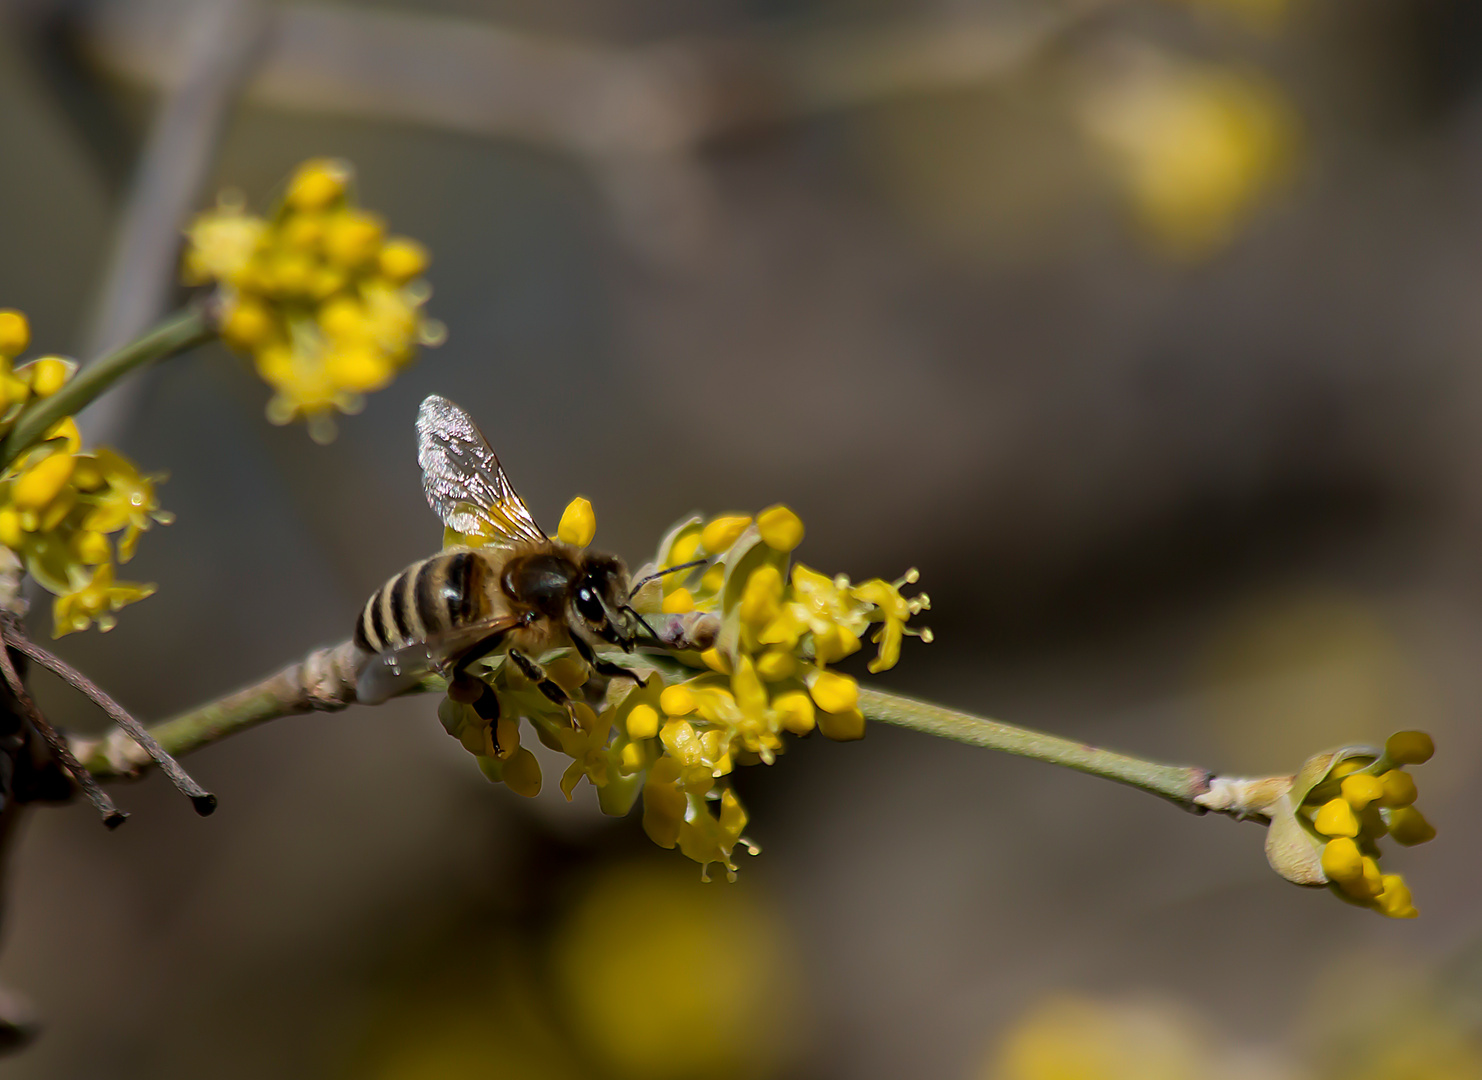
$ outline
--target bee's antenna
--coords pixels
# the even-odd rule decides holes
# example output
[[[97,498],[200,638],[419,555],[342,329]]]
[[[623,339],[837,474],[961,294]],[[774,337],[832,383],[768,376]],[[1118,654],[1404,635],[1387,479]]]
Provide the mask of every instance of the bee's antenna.
[[[640,613],[630,605],[624,604],[620,610],[627,612],[633,615],[637,620],[648,632],[655,641],[662,644],[662,640],[654,629],[646,621]]]
[[[670,574],[695,568],[706,564],[710,560],[704,558],[662,569],[646,576],[632,586],[628,599],[631,600],[643,586],[652,581]]]

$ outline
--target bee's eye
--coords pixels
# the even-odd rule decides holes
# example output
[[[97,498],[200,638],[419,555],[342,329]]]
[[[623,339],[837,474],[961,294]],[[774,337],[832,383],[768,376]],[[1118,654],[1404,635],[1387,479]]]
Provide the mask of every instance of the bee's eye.
[[[599,599],[590,588],[582,587],[577,593],[576,605],[578,612],[585,618],[595,624],[601,624],[605,622],[605,614]]]

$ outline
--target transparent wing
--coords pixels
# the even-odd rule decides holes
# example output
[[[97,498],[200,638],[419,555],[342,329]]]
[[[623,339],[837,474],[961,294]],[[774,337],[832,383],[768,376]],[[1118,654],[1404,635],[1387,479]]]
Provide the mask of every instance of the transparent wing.
[[[505,614],[428,636],[424,639],[382,652],[366,661],[357,678],[357,700],[364,704],[378,704],[409,690],[427,675],[441,672],[448,664],[470,650],[521,624],[520,616]]]
[[[548,539],[510,483],[496,456],[466,411],[441,396],[431,395],[424,400],[417,419],[418,459],[429,504],[447,527],[470,537],[505,546],[518,541],[541,541]]]

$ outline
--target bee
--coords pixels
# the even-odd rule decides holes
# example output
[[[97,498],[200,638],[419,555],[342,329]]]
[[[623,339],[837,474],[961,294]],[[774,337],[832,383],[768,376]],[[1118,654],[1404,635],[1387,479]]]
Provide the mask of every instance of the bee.
[[[417,420],[418,458],[428,502],[445,526],[465,536],[486,538],[487,546],[455,546],[409,566],[370,596],[355,625],[353,642],[366,655],[357,677],[357,700],[373,705],[409,688],[430,672],[448,676],[451,696],[473,706],[486,721],[498,720],[499,702],[491,687],[466,672],[469,665],[500,650],[552,703],[571,708],[568,696],[533,657],[568,644],[595,674],[633,677],[627,669],[598,657],[595,651],[610,644],[631,653],[642,628],[656,645],[666,648],[707,648],[715,640],[715,617],[684,620],[669,616],[662,636],[630,604],[640,587],[659,576],[700,566],[705,560],[658,571],[632,585],[624,563],[614,555],[577,548],[546,536],[510,482],[493,451],[467,412],[441,396],[431,395],[422,403]]]

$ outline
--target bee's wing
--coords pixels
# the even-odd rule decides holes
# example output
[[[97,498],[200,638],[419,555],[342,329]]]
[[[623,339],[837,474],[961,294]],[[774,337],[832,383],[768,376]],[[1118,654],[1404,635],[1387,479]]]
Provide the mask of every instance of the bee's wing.
[[[466,411],[441,396],[431,395],[424,400],[417,419],[418,459],[429,504],[446,526],[466,536],[483,538],[488,542],[505,546],[520,541],[542,541],[547,539],[524,502],[513,489],[495,454]]]
[[[366,661],[357,678],[357,700],[364,704],[378,704],[410,689],[427,675],[438,672],[462,654],[519,625],[521,620],[518,615],[504,614],[434,634],[402,646],[384,651]]]

